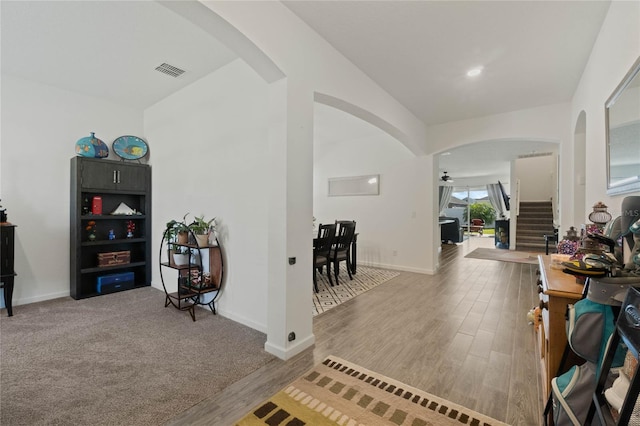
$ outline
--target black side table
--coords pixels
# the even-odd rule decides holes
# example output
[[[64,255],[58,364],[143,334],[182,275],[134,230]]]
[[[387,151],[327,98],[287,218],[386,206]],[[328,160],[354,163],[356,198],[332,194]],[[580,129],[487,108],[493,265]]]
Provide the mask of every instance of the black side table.
[[[12,298],[14,286],[14,278],[16,275],[14,268],[14,248],[15,228],[16,226],[6,222],[0,224],[0,287],[3,288],[5,304],[7,308],[8,316],[12,316]]]
[[[551,242],[557,244],[558,242],[558,238],[557,234],[546,234],[544,235],[545,243],[545,254],[548,255],[549,253],[549,243]]]

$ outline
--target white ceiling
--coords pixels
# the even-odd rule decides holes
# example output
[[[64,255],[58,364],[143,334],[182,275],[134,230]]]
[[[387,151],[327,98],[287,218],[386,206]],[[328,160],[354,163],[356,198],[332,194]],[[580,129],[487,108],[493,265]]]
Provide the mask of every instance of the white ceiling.
[[[570,101],[578,83],[609,6],[609,1],[536,1],[286,1],[282,2],[324,38],[425,123],[430,125]],[[456,186],[501,181],[508,184],[511,160],[524,156],[558,151],[558,144],[520,140],[502,140],[473,144],[453,149],[438,158],[440,175],[446,170]],[[483,73],[475,78],[467,78],[466,71],[477,66],[483,66]]]
[[[428,125],[543,105],[570,101],[609,5],[609,1],[388,1],[288,1],[283,3],[362,70]],[[144,108],[237,58],[235,54],[209,35],[155,1],[4,1],[0,2],[1,32],[1,72],[38,82],[140,108]],[[470,146],[454,150],[450,156],[442,157],[441,169],[453,176],[464,174],[484,175],[479,165],[488,170],[509,169],[501,157],[550,150],[525,141],[504,141],[505,146]],[[188,71],[179,78],[169,77],[153,69],[164,62]],[[483,74],[473,80],[465,76],[466,70],[479,64],[485,68]],[[372,131],[359,122],[353,127],[366,133]],[[486,161],[478,162],[479,155],[486,155]]]
[[[609,1],[535,1],[284,1],[286,5],[362,70],[428,125],[569,101],[576,88],[609,6]],[[466,78],[466,71],[477,66],[485,67],[482,75],[474,79]]]
[[[234,60],[238,56],[205,32],[155,1],[6,1],[0,2],[1,24],[1,71],[26,79],[142,109],[151,105]],[[162,63],[167,63],[187,71],[181,77],[175,78],[154,70]]]
[[[558,152],[558,144],[534,141],[512,140],[501,140],[480,142],[453,149],[439,155],[439,172],[447,171],[452,180],[448,181],[456,186],[468,186],[483,185],[487,183],[495,183],[499,180],[504,184],[509,184],[511,161],[522,156],[535,156]]]

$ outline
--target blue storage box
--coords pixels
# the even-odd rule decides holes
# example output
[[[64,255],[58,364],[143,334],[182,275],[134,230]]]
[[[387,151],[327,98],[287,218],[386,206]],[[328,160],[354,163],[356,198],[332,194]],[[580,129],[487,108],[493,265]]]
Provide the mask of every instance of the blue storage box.
[[[105,294],[134,288],[134,272],[124,272],[126,273],[121,273],[99,276],[97,279],[97,292],[100,294]]]

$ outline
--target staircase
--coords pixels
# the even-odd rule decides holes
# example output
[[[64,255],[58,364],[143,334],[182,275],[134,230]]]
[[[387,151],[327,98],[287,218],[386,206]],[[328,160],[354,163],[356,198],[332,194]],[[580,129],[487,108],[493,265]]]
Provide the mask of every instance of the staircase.
[[[545,252],[545,245],[544,234],[553,234],[554,230],[553,223],[553,212],[551,202],[520,202],[519,209],[519,214],[517,219],[516,240],[516,250],[520,251],[535,252]]]

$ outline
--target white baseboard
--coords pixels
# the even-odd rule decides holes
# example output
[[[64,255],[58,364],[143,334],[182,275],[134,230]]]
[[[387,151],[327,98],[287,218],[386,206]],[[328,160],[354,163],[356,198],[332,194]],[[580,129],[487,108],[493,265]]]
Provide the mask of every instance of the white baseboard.
[[[217,313],[220,315],[233,321],[241,324],[266,334],[267,333],[267,329],[266,325],[258,323],[243,316],[237,315],[232,312],[223,309],[219,309],[216,305]],[[209,310],[208,305],[203,307]]]
[[[411,272],[430,275],[434,275],[436,273],[437,269],[435,271],[430,269],[416,268],[407,266],[399,265],[392,265],[377,263],[369,263],[362,266],[367,266],[380,268],[385,269],[401,271]]]
[[[216,300],[216,310],[217,314],[228,319],[256,330],[265,334],[267,329],[266,324],[261,324],[249,319],[245,317],[224,309],[220,309]],[[206,305],[198,305],[197,307],[210,311],[210,308]],[[162,286],[157,286],[152,283],[152,287],[164,292]]]
[[[15,297],[12,301],[12,307],[23,305],[55,299],[65,297],[70,297],[70,291],[63,291],[61,292],[51,293],[43,295],[40,295],[32,297],[15,299]],[[2,308],[6,307],[4,304],[4,297],[3,299]]]
[[[283,360],[287,360],[291,358],[305,350],[311,347],[315,344],[315,336],[312,334],[306,338],[299,341],[288,348],[284,348],[280,346],[272,344],[269,340],[266,342],[264,347],[266,352],[270,353],[274,355]]]

